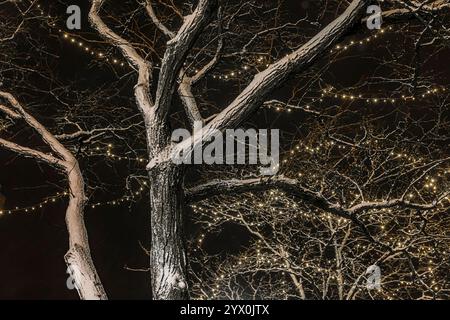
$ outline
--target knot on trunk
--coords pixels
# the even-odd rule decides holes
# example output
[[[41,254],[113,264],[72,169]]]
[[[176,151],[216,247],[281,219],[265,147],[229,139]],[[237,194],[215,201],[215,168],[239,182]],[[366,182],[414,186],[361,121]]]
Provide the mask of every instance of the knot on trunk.
[[[187,286],[186,280],[185,279],[182,275],[178,274],[174,277],[174,281],[173,286],[174,286],[176,290],[180,290],[182,291],[186,290]]]
[[[178,279],[176,285],[178,289],[182,290],[186,289],[187,285],[185,280],[183,278],[179,278],[181,279]]]

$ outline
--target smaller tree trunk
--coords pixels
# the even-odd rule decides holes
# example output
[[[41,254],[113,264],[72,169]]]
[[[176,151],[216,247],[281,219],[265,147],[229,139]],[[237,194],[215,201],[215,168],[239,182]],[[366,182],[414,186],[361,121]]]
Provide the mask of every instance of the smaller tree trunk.
[[[68,176],[70,192],[70,198],[66,213],[66,223],[69,235],[69,249],[64,258],[69,269],[74,277],[75,285],[79,295],[82,300],[106,300],[107,296],[96,270],[91,257],[89,246],[87,233],[84,222],[84,210],[86,199],[84,188],[84,181],[77,161],[66,164],[66,169]]]

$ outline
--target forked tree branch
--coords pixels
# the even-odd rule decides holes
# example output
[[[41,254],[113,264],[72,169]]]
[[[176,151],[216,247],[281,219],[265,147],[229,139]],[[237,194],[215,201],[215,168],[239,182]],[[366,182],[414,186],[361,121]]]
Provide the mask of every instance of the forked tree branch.
[[[194,12],[190,15],[184,17],[184,23],[173,38],[168,41],[164,56],[161,65],[160,75],[158,81],[155,102],[156,112],[161,119],[166,119],[170,107],[175,86],[186,55],[191,48],[201,31],[209,21],[217,0],[200,0]]]

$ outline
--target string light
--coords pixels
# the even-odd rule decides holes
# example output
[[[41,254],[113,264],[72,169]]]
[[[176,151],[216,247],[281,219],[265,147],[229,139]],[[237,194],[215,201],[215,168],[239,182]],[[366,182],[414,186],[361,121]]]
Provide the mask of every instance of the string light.
[[[12,209],[8,209],[0,210],[0,217],[3,215],[12,214],[21,212],[26,213],[32,213],[37,211],[43,208],[48,205],[52,204],[63,198],[65,198],[68,196],[68,192],[66,191],[61,193],[59,192],[54,195],[47,198],[43,201],[39,203],[30,206],[24,207],[16,207]],[[142,164],[146,164],[147,162],[145,158],[139,157],[135,157],[121,156],[117,155],[112,152],[113,144],[109,144],[105,149],[99,146],[93,148],[97,152],[91,151],[88,155],[95,156],[103,156],[107,157],[111,159],[122,161],[133,161]],[[147,181],[141,181],[141,185],[145,187],[141,187],[137,190],[131,192],[131,195],[126,195],[120,198],[114,200],[103,202],[97,202],[89,204],[90,208],[96,208],[102,206],[120,205],[120,204],[131,201],[140,196],[144,189],[148,185]]]
[[[392,26],[388,26],[387,28],[383,28],[377,31],[375,34],[359,40],[360,41],[352,40],[345,44],[339,44],[334,47],[336,48],[331,49],[330,52],[333,53],[337,53],[345,51],[353,47],[360,46],[362,46],[372,41],[372,40],[380,38],[385,35],[389,33],[389,31],[393,31],[393,30]]]
[[[68,197],[68,191],[60,193],[59,192],[55,195],[47,198],[43,201],[39,203],[30,206],[24,207],[16,207],[12,209],[6,209],[0,210],[0,216],[18,213],[33,213],[38,211],[52,204],[55,204],[57,201]],[[140,196],[147,186],[147,182],[143,180],[142,184],[145,187],[140,187],[138,190],[131,192],[131,195],[126,195],[122,197],[117,199],[104,202],[97,202],[89,204],[87,206],[93,209],[103,206],[116,206],[120,205],[125,202],[129,202],[134,200]]]
[[[95,147],[94,146],[94,150],[87,153],[91,156],[103,156],[113,160],[137,162],[137,163],[144,164],[148,163],[147,159],[143,157],[131,157],[123,155],[120,155],[113,153],[111,144],[110,144],[105,148],[103,148],[99,146]]]
[[[61,38],[67,41],[67,43],[72,44],[80,49],[80,51],[90,55],[91,59],[99,59],[105,62],[122,67],[127,66],[124,62],[117,58],[110,55],[106,55],[103,50],[97,50],[87,45],[83,42],[78,40],[78,36],[75,35],[56,28],[56,23],[53,21],[57,21],[59,19],[56,17],[54,17],[49,14],[45,15],[50,22],[47,24],[53,29],[57,31],[57,33],[62,34]],[[44,12],[40,4],[37,4],[37,8],[39,9],[41,14],[44,15]]]
[[[145,190],[142,186],[141,188],[140,188],[136,191],[132,192],[132,195],[127,195],[117,199],[105,202],[98,202],[90,204],[90,208],[93,209],[104,206],[118,206],[122,204],[123,203],[132,201],[142,194],[141,193]],[[147,182],[143,182],[144,185],[147,185]]]
[[[353,92],[348,91],[345,93],[336,90],[330,85],[324,85],[329,89],[322,89],[320,96],[320,98],[313,98],[309,104],[306,103],[302,106],[295,106],[279,102],[271,104],[265,104],[267,109],[271,109],[277,112],[285,112],[290,113],[294,110],[311,110],[311,104],[320,103],[324,102],[324,99],[337,99],[340,103],[347,102],[357,102],[376,105],[394,105],[400,103],[415,101],[422,101],[434,96],[435,97],[447,92],[450,90],[444,86],[434,85],[432,89],[426,90],[414,96],[402,94],[401,95],[381,96],[373,94]]]
[[[55,195],[47,198],[41,202],[30,206],[22,207],[16,207],[12,209],[8,209],[0,210],[0,216],[4,215],[17,213],[19,212],[28,213],[32,213],[37,211],[43,208],[48,205],[55,203],[60,199],[67,197],[68,193],[69,192],[63,192],[61,193],[59,192]]]
[[[259,73],[260,69],[269,67],[271,61],[263,56],[256,56],[241,67],[234,70],[230,70],[226,72],[222,73],[216,73],[212,74],[212,79],[225,80],[230,80],[241,79],[242,74],[246,73],[253,68],[258,70]],[[376,32],[376,34],[367,37],[358,41],[352,40],[346,44],[338,44],[335,48],[330,50],[331,53],[335,53],[345,51],[351,48],[359,45],[361,46],[366,44],[370,42],[374,39],[380,38],[391,31],[393,31],[393,27],[389,26]],[[194,74],[198,72],[198,70],[194,70]]]
[[[333,89],[325,89],[321,96],[334,97],[344,101],[355,100],[363,100],[369,103],[377,104],[378,103],[394,103],[403,100],[403,101],[416,100],[416,97],[409,96],[393,97],[365,96],[356,93],[344,94],[332,93]],[[96,51],[83,43],[83,42],[77,40],[75,36],[59,29],[58,32],[63,34],[62,38],[75,45],[94,58],[96,57],[102,60],[122,67],[127,65],[119,59],[114,57],[108,56],[102,51]],[[387,28],[381,29],[374,35],[372,35],[358,41],[352,40],[346,44],[339,44],[330,52],[344,51],[352,47],[365,44],[388,33],[387,31],[392,31],[393,27],[389,26]],[[233,70],[226,74],[220,75],[214,74],[213,79],[232,79],[242,75],[241,70],[247,71],[250,69],[249,65],[245,65],[238,70]],[[436,94],[441,91],[446,92],[445,88],[437,88],[420,93],[418,97],[425,98],[432,94]],[[268,60],[263,56],[257,56],[254,61],[258,66],[267,67],[270,65]],[[284,111],[290,113],[294,109],[290,108],[283,109],[281,105],[274,107],[277,112]],[[57,18],[47,14],[48,19],[55,19]],[[313,103],[317,101],[322,102],[322,99],[313,99]],[[41,14],[44,14],[39,3],[37,6],[41,10]],[[53,22],[51,25],[55,25]]]
[[[109,62],[114,65],[120,66],[122,67],[126,65],[126,64],[117,58],[113,57],[114,56],[107,55],[102,51],[92,49],[90,46],[86,45],[82,42],[77,42],[76,37],[73,35],[66,33],[61,37],[65,40],[69,42],[67,43],[73,44],[77,47],[81,49],[81,51],[91,56],[91,58],[95,58],[99,59],[103,61]],[[62,32],[61,30],[58,31]]]
[[[427,98],[431,96],[435,96],[448,91],[448,89],[442,86],[435,85],[433,89],[424,91],[417,96],[407,96],[403,94],[400,96],[381,96],[351,92],[343,93],[336,91],[331,85],[327,85],[328,89],[323,89],[322,92],[321,97],[328,97],[342,100],[343,101],[353,101],[351,100],[360,101],[364,101],[368,103],[377,103],[381,102],[386,103],[394,103],[400,101],[415,101],[421,98]]]

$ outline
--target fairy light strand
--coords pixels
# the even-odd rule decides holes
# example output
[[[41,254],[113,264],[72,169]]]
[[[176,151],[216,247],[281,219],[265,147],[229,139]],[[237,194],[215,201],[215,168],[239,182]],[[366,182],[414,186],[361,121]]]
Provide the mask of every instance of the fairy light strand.
[[[9,215],[19,213],[34,213],[41,210],[50,205],[56,203],[60,200],[68,197],[68,193],[67,191],[60,193],[59,192],[54,195],[47,198],[43,201],[39,203],[30,206],[22,207],[16,207],[12,209],[4,209],[0,210],[0,217],[5,215]],[[126,202],[130,202],[134,200],[140,196],[147,186],[147,182],[143,180],[142,184],[145,187],[140,187],[138,190],[131,192],[131,195],[126,195],[114,200],[107,201],[103,202],[96,202],[88,204],[88,207],[92,209],[105,206],[117,206],[122,204]]]
[[[45,13],[43,8],[42,8],[41,4],[35,4],[41,15],[45,16],[49,21],[48,26],[53,29],[59,38],[65,40],[69,44],[71,44],[82,52],[94,59],[109,63],[109,64],[117,66],[124,67],[128,66],[124,61],[112,55],[106,53],[108,50],[102,50],[89,45],[90,40],[80,40],[79,41],[80,37],[74,34],[64,31],[60,27],[58,30],[56,21],[59,21],[59,18]]]

